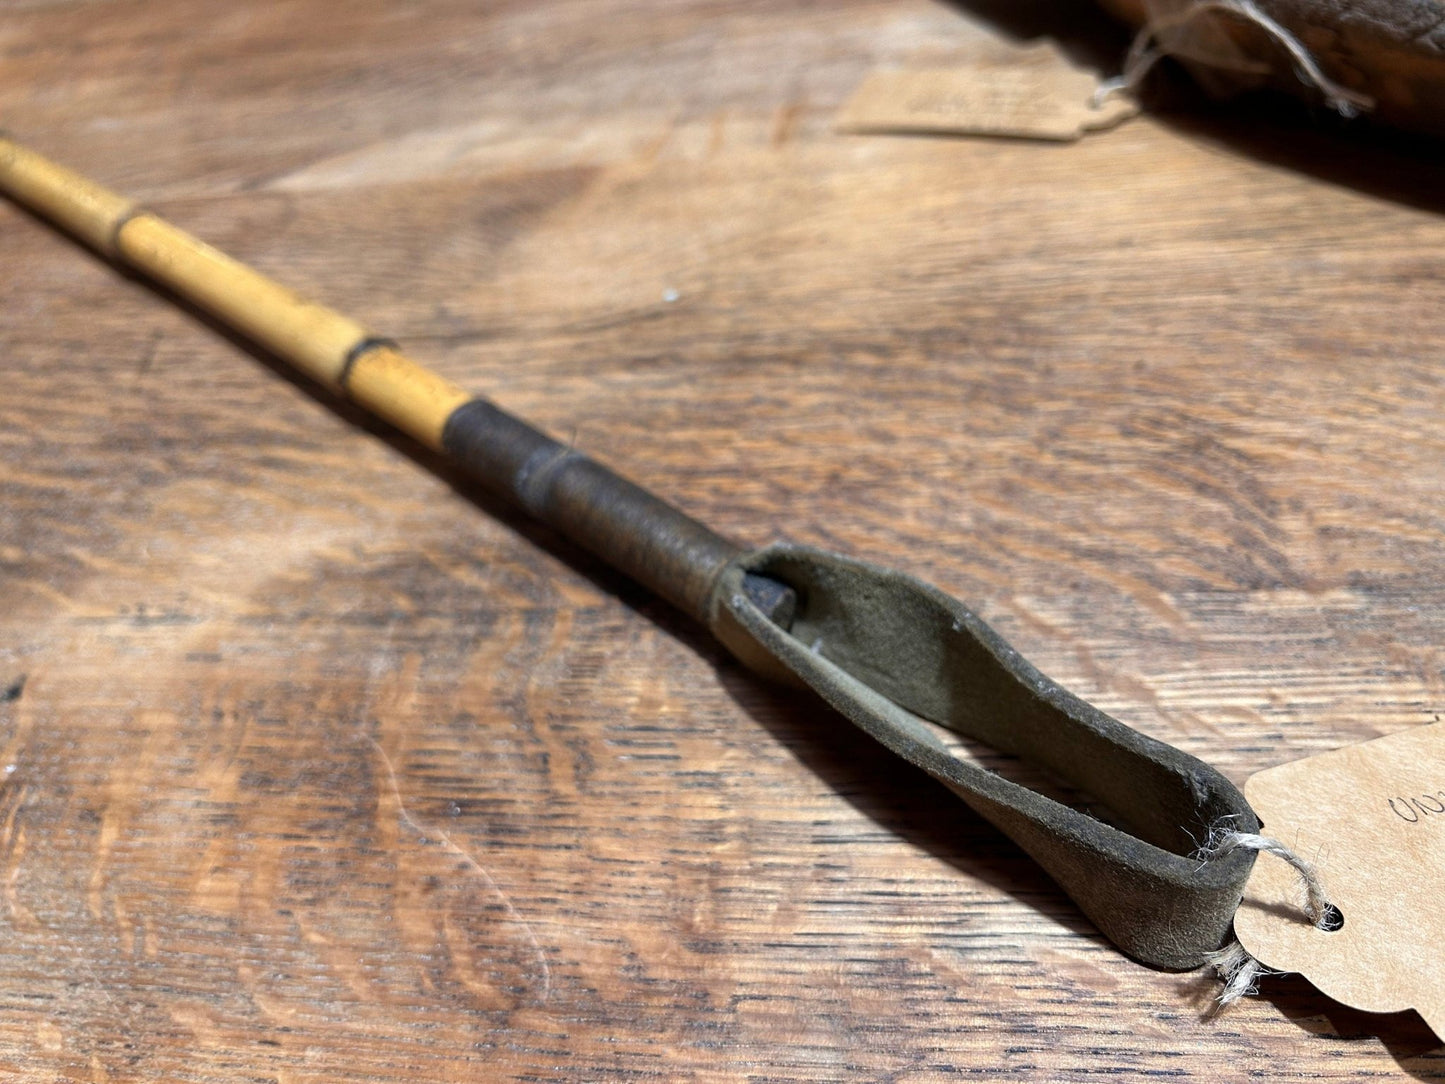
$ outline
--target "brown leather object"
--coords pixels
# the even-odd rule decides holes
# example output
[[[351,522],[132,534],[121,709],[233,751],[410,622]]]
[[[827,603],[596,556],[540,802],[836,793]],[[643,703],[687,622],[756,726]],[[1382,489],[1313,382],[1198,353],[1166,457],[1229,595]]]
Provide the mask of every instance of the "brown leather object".
[[[1445,4],[1437,0],[1255,0],[1256,8],[1288,30],[1329,78],[1374,100],[1368,115],[1387,124],[1445,135]],[[1268,69],[1265,75],[1238,70],[1226,55],[1205,59],[1210,50],[1189,50],[1178,58],[1211,88],[1248,88],[1264,82],[1316,100],[1319,92],[1298,75],[1295,62],[1281,46],[1244,16],[1226,11],[1202,11],[1197,15],[1239,52],[1235,58],[1262,62]],[[1100,0],[1104,7],[1137,27],[1190,5],[1184,0]]]
[[[761,672],[811,688],[838,712],[894,752],[941,781],[1032,856],[1120,949],[1148,965],[1170,969],[1199,968],[1226,937],[1254,859],[1243,851],[1207,861],[1192,856],[1216,826],[1258,832],[1259,822],[1239,791],[1210,765],[1115,721],[1046,678],[960,602],[904,574],[806,546],[782,543],[743,556],[719,576],[710,605],[709,627],[739,658]],[[929,727],[930,723],[1029,762],[1107,807],[1118,828],[959,756]],[[786,628],[758,608],[746,574],[773,578],[793,589],[796,604]]]

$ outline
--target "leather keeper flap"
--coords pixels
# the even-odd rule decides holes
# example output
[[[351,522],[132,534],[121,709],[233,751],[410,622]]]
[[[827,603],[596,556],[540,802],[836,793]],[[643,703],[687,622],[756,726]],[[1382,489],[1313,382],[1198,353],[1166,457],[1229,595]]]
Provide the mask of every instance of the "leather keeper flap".
[[[1197,967],[1225,938],[1254,857],[1241,851],[1205,864],[1190,856],[1217,823],[1256,832],[1259,823],[1236,787],[1204,762],[1115,721],[1042,675],[960,602],[905,574],[807,547],[780,544],[743,556],[721,575],[711,597],[711,628],[742,660],[762,671],[806,685],[857,726],[946,785],[1029,853],[1118,947],[1145,963],[1176,970]],[[1031,762],[1106,806],[1118,828],[994,773],[951,752],[927,723],[933,723]],[[799,604],[790,630],[764,616],[740,588],[744,573],[761,574],[794,588]]]

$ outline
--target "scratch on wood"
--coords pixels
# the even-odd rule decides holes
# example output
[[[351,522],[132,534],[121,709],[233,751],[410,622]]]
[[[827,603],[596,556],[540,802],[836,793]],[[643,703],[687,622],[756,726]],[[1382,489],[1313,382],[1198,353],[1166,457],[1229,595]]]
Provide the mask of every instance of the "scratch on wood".
[[[538,1000],[538,1004],[546,1004],[552,989],[550,965],[545,951],[532,926],[515,906],[509,896],[487,869],[473,855],[453,841],[447,832],[435,826],[425,826],[413,817],[404,803],[392,761],[382,746],[371,735],[361,735],[378,753],[387,774],[392,796],[396,803],[399,818],[422,838],[423,843],[434,837],[483,880],[503,905],[508,915],[523,931],[536,955],[541,975],[542,987]]]

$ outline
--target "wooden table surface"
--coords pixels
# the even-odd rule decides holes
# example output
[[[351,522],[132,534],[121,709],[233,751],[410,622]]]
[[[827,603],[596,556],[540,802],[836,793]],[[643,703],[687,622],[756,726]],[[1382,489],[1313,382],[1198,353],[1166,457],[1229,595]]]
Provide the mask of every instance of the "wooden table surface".
[[[908,569],[968,601],[1046,672],[1126,722],[1210,761],[1238,782],[1260,768],[1437,719],[1445,702],[1445,428],[1441,425],[1445,172],[1433,147],[1238,113],[1154,115],[1074,145],[834,134],[835,111],[870,70],[989,54],[994,33],[1056,30],[1080,48],[1122,44],[1078,6],[940,5],[921,0],[520,0],[498,3],[38,1],[0,7],[0,124],[260,268],[399,339],[413,355],[627,472],[740,541],[790,537]],[[0,231],[0,1068],[31,1081],[848,1080],[1172,1078],[1445,1077],[1439,1045],[1416,1016],[1352,1013],[1288,977],[1222,1017],[1206,1019],[1210,981],[1143,968],[1118,954],[1019,851],[939,786],[889,758],[810,699],[763,685],[681,617],[395,437],[6,204]]]

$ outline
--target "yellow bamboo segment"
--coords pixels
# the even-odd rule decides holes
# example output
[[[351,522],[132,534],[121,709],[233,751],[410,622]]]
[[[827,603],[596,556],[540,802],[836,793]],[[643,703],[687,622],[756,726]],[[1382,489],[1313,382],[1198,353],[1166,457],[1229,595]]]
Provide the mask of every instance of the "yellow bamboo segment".
[[[324,384],[348,394],[355,401],[437,450],[449,414],[473,396],[386,346],[366,344],[374,341],[364,326],[324,306],[313,303],[129,201],[7,139],[0,137],[0,188],[108,256],[151,277]]]
[[[0,186],[22,203],[107,256],[115,256],[111,241],[116,225],[132,212],[133,205],[131,201],[7,139],[0,137]]]
[[[345,382],[345,390],[351,399],[433,449],[442,450],[442,433],[448,418],[457,407],[474,398],[469,393],[389,347],[379,346],[360,354],[353,362]]]
[[[242,332],[319,381],[337,389],[350,350],[369,336],[364,326],[328,308],[309,301],[152,214],[142,213],[126,221],[114,235],[117,258],[150,276]]]

